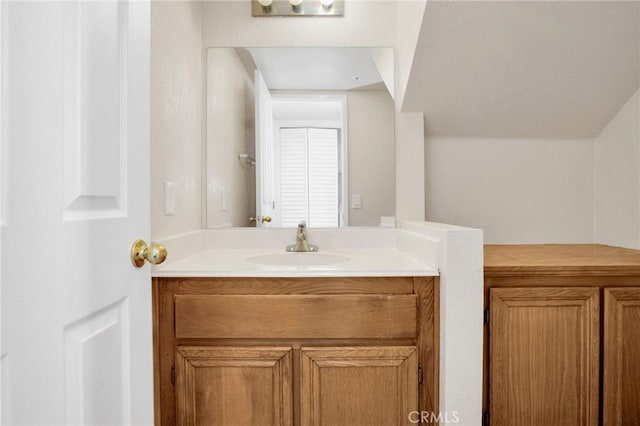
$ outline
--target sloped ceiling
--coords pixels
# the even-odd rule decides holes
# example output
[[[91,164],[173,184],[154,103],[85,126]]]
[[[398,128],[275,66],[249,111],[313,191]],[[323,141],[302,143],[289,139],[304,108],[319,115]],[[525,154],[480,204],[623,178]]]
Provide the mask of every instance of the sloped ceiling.
[[[596,136],[639,87],[640,75],[640,2],[546,1],[523,2],[481,1],[431,1],[427,4],[403,106],[403,111],[422,111],[425,115],[425,131],[427,135],[442,136],[544,138],[591,138]]]

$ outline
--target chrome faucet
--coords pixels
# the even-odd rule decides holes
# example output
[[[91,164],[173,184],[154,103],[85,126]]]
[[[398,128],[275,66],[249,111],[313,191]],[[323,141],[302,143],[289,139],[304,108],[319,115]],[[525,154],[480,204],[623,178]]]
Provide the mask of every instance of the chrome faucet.
[[[286,247],[286,252],[314,252],[318,251],[318,247],[309,244],[307,239],[306,228],[306,222],[302,221],[298,226],[296,236],[296,242],[294,245],[290,245]]]

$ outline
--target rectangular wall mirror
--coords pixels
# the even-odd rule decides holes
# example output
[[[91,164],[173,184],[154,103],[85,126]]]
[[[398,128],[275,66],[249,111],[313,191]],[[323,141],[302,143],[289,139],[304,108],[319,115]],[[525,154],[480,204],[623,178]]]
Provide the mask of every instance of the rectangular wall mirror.
[[[354,226],[379,226],[382,216],[395,216],[395,198],[394,52],[392,48],[319,48],[211,48],[207,50],[206,113],[206,226],[210,228],[227,227],[294,227],[303,220],[310,227],[325,228]]]

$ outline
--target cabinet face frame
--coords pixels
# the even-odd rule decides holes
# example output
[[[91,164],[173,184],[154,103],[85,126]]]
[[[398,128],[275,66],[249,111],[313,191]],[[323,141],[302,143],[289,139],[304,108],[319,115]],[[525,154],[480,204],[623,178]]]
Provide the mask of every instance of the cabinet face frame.
[[[521,407],[517,407],[518,401],[541,402],[554,396],[547,394],[526,393],[517,396],[510,380],[514,374],[524,376],[536,381],[536,374],[531,368],[545,358],[532,352],[532,347],[518,347],[523,342],[512,343],[512,338],[528,337],[532,346],[534,336],[527,334],[539,326],[545,327],[556,337],[571,331],[577,334],[575,350],[579,358],[575,361],[579,364],[574,372],[578,383],[578,396],[575,407],[571,407],[577,416],[576,420],[582,425],[598,425],[598,413],[600,333],[599,288],[494,288],[490,290],[490,341],[489,408],[491,423],[497,425],[505,425],[520,421],[524,424],[534,421],[558,421],[558,419],[541,419],[534,417],[540,414],[533,411],[528,413]],[[568,316],[575,314],[579,315],[575,319],[576,330],[562,330],[562,325],[552,321],[556,318],[551,314],[560,312]],[[520,308],[530,317],[520,316],[521,324],[511,324],[508,320],[511,314],[515,315]],[[568,348],[548,347],[536,344],[542,351]],[[522,325],[519,335],[515,337],[513,326]],[[558,389],[563,384],[560,377],[558,383]],[[523,418],[514,419],[516,412]],[[545,381],[556,378],[545,377]],[[560,352],[558,356],[566,355]],[[531,318],[535,313],[537,317]]]
[[[322,278],[153,278],[155,400],[156,424],[173,426],[176,422],[176,402],[175,387],[171,380],[173,367],[177,361],[176,348],[180,346],[214,347],[221,346],[245,347],[268,346],[291,347],[293,362],[293,414],[294,424],[300,424],[300,400],[298,396],[300,384],[300,354],[303,347],[351,346],[364,348],[372,347],[412,346],[417,348],[416,361],[422,368],[422,383],[418,385],[418,410],[437,413],[439,405],[439,277],[353,277],[337,278]],[[416,306],[414,334],[410,337],[398,334],[394,337],[334,338],[311,339],[271,337],[254,338],[177,338],[175,332],[176,317],[175,300],[180,295],[334,295],[368,295],[389,297],[402,300],[394,296],[412,296]],[[174,377],[180,381],[181,372],[176,372]],[[413,379],[417,381],[418,372],[414,370]]]
[[[640,420],[640,287],[635,288],[608,288],[604,290],[604,341],[603,364],[603,422],[605,426],[639,424]]]

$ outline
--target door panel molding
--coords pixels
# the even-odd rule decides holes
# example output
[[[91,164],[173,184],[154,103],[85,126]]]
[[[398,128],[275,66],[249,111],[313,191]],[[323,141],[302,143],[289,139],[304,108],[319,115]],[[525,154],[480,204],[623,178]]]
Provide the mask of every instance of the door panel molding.
[[[76,321],[64,328],[65,392],[65,407],[67,424],[130,424],[130,381],[130,364],[128,356],[129,350],[129,300],[124,299]],[[105,352],[115,350],[123,355],[119,358],[103,356]]]
[[[127,206],[127,109],[128,27],[129,3],[125,1],[111,2],[85,2],[76,1],[64,3],[63,65],[63,79],[64,101],[63,110],[64,180],[64,220],[109,218],[126,216]]]

